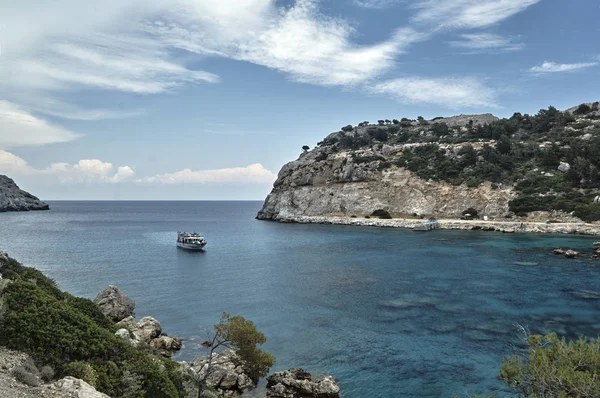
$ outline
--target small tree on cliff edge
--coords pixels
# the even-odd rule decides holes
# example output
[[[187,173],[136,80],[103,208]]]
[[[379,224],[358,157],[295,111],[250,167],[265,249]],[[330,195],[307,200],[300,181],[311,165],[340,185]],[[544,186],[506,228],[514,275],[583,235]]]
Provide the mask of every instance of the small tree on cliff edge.
[[[199,381],[198,398],[202,397],[206,386],[206,382],[208,378],[214,370],[214,366],[219,364],[213,362],[213,354],[223,349],[228,348],[234,350],[243,362],[245,370],[249,377],[255,382],[260,378],[266,376],[269,370],[275,362],[275,358],[257,347],[267,342],[264,334],[258,331],[252,321],[247,320],[241,316],[232,316],[227,313],[223,313],[219,323],[214,326],[214,335],[205,343],[210,349],[206,371]]]

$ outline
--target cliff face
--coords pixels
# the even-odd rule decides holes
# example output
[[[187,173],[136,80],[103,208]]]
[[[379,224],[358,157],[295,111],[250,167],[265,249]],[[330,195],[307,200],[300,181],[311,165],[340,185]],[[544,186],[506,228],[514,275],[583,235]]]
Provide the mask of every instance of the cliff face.
[[[280,172],[274,186],[257,218],[267,220],[292,220],[298,216],[343,215],[369,216],[375,209],[383,209],[395,216],[418,214],[453,217],[459,217],[464,210],[470,207],[477,209],[482,215],[501,216],[508,212],[508,202],[516,195],[511,187],[506,187],[493,189],[490,183],[483,184],[476,188],[470,188],[465,185],[453,186],[444,182],[425,181],[404,168],[392,165],[382,171],[382,166],[395,155],[403,150],[403,146],[378,145],[373,149],[332,153],[330,148],[319,148],[304,154],[297,160],[286,164]],[[379,159],[368,162],[361,161],[368,158]]]
[[[27,192],[20,189],[12,179],[4,175],[0,175],[0,212],[13,211],[45,210],[49,210],[49,205],[41,201],[36,197]]]

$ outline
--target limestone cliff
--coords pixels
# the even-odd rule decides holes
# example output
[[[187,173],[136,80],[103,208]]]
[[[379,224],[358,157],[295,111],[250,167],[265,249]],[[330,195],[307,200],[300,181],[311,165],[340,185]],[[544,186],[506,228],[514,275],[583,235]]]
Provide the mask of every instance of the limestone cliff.
[[[385,163],[403,150],[404,145],[377,145],[373,148],[354,151],[344,151],[335,153],[328,147],[317,148],[283,167],[257,218],[267,220],[291,220],[299,216],[338,215],[353,215],[362,216],[371,214],[375,209],[385,209],[394,216],[418,214],[454,217],[460,216],[462,211],[470,207],[478,209],[482,215],[501,216],[508,212],[508,202],[515,196],[511,186],[493,189],[490,183],[483,184],[476,188],[470,188],[465,185],[453,186],[445,182],[426,181],[418,177],[405,168],[392,165],[382,170]],[[365,162],[364,158],[377,160]]]
[[[0,175],[0,212],[13,211],[45,210],[49,210],[49,205],[41,201],[36,197],[27,192],[20,189],[12,179],[4,175]]]

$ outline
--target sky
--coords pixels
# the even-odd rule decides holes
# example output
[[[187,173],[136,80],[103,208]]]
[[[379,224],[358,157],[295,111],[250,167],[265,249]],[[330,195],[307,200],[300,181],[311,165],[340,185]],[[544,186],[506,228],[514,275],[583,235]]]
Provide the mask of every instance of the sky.
[[[60,0],[0,0],[0,173],[10,176],[24,189],[46,200],[262,200],[268,194],[282,165],[297,158],[303,145],[313,146],[339,127],[364,121],[486,113],[509,117],[515,112],[532,114],[551,105],[560,109],[600,100],[600,3],[596,0],[105,0],[101,1]]]

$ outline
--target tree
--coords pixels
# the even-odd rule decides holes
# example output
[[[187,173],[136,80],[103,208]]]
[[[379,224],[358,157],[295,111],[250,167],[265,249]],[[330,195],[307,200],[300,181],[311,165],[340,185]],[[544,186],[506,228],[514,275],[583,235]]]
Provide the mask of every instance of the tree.
[[[275,358],[257,347],[267,342],[264,334],[258,331],[252,321],[247,320],[240,315],[232,316],[224,311],[218,324],[214,325],[214,335],[208,340],[206,344],[210,349],[205,373],[199,380],[198,398],[202,398],[206,383],[208,378],[214,370],[214,366],[219,364],[213,362],[213,354],[225,348],[233,349],[244,363],[245,370],[249,377],[255,382],[260,378],[266,376],[269,370],[275,362]]]
[[[352,125],[348,125],[341,128],[341,130],[345,132],[350,132],[354,130],[352,129],[354,129]]]
[[[391,124],[392,123],[391,120],[387,119],[385,119],[385,124]]]
[[[581,104],[573,113],[577,115],[583,115],[590,112],[592,109],[590,106],[584,103],[585,104]]]
[[[396,125],[400,124],[400,121],[396,119],[393,119],[392,122],[395,126]]]
[[[311,148],[307,145],[305,145],[302,147],[303,151],[307,151]]]
[[[512,145],[510,139],[505,135],[501,135],[496,145],[496,149],[502,154],[506,154],[510,152],[512,148]]]
[[[380,125],[384,125],[385,124],[385,120],[378,120],[378,124]]]
[[[504,359],[501,367],[500,378],[510,387],[517,391],[519,396],[546,397],[573,397],[588,398],[600,396],[600,384],[597,377],[600,372],[600,339],[595,340],[581,337],[576,341],[567,342],[564,338],[559,339],[556,334],[552,333],[545,336],[535,335],[527,336],[528,349],[526,354],[521,356],[517,355]]]

